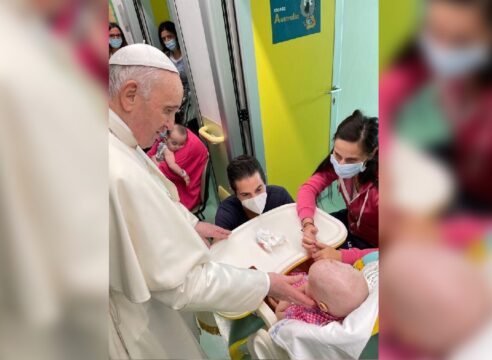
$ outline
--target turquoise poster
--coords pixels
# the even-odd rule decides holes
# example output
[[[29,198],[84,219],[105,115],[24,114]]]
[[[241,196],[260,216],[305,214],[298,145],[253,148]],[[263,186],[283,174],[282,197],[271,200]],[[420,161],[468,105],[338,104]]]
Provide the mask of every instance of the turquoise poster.
[[[320,13],[321,0],[270,0],[272,32],[272,42],[275,44],[308,35],[320,32]]]

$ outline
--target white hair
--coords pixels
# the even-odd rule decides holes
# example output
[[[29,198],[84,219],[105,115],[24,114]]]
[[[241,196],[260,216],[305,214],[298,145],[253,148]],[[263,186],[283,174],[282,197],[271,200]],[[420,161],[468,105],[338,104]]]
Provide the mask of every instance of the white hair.
[[[113,65],[109,65],[109,95],[111,99],[117,96],[122,87],[127,81],[132,80],[136,81],[141,91],[142,96],[147,99],[150,93],[152,83],[156,76],[156,72],[163,71],[157,68],[144,66],[133,66]]]

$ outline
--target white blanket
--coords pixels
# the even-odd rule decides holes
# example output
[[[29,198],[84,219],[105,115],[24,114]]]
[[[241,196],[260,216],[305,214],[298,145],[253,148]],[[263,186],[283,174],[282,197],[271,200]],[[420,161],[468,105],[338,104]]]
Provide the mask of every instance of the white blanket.
[[[334,322],[322,327],[297,320],[286,319],[278,322],[270,328],[269,333],[274,342],[288,353],[291,359],[347,359],[351,358],[356,359],[360,356],[370,337],[378,315],[378,287],[376,283],[366,300],[355,310],[344,319],[343,324]]]

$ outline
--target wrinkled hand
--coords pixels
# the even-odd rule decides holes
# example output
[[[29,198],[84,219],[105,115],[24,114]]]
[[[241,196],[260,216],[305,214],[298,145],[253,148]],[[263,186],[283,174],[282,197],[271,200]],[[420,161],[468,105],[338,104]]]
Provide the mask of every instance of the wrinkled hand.
[[[289,303],[293,303],[301,305],[308,307],[314,307],[316,302],[305,294],[304,294],[302,290],[294,288],[292,285],[302,279],[303,275],[290,276],[282,275],[275,273],[268,273],[270,280],[270,287],[268,295],[276,299],[280,300],[284,300]]]
[[[303,230],[303,235],[302,244],[304,248],[310,254],[311,254],[317,250],[316,245],[316,236],[318,232],[318,228],[314,225],[308,224]]]
[[[312,257],[314,261],[317,261],[325,259],[330,259],[334,260],[341,261],[341,252],[328,245],[317,242],[316,243],[315,245],[317,249],[318,250],[312,253]]]
[[[269,296],[269,301],[270,303],[273,307],[275,311],[275,314],[278,320],[281,320],[285,318],[285,312],[287,308],[291,305],[289,302],[281,300],[282,301],[278,301],[270,297]]]
[[[218,226],[209,223],[203,222],[198,222],[196,226],[195,225],[195,229],[202,238],[212,238],[216,240],[223,240],[227,238],[231,232]]]

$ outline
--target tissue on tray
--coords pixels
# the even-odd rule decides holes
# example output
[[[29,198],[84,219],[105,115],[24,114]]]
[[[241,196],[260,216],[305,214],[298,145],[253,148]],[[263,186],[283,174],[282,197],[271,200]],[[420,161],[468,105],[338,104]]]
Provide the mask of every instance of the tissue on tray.
[[[272,248],[281,244],[285,242],[286,239],[284,235],[278,235],[274,234],[269,230],[261,228],[257,231],[256,236],[257,243],[267,252],[272,252]]]

